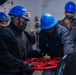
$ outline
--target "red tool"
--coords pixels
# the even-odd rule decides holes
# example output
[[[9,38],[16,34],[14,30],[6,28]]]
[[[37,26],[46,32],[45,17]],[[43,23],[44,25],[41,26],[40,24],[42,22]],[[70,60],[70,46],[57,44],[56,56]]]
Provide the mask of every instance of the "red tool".
[[[33,58],[29,60],[26,60],[26,62],[28,62],[30,64],[35,64],[31,67],[35,70],[55,70],[56,69],[59,62],[61,58],[62,57],[55,57],[52,59],[50,59],[46,61],[44,61],[44,58]]]

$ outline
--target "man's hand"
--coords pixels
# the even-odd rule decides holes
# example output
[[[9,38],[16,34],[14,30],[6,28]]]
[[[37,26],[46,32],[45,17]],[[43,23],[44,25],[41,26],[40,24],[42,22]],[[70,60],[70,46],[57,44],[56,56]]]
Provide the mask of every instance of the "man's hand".
[[[33,73],[34,70],[33,70],[31,66],[33,66],[27,63],[25,63],[23,70],[25,73]]]
[[[34,36],[34,30],[32,29],[30,29],[29,32],[31,36]]]

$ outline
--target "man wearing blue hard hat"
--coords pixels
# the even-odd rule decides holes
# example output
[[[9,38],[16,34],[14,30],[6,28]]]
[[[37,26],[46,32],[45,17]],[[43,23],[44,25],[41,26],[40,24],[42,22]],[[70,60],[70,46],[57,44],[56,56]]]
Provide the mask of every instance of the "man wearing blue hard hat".
[[[28,11],[26,10],[27,9],[21,6],[16,6],[14,7],[10,10],[8,15],[10,15],[11,19],[11,21],[9,25],[7,27],[1,28],[0,33],[0,75],[31,75],[33,71],[33,70],[29,64],[25,62],[24,62],[27,58],[27,53],[32,49],[24,33],[25,32],[23,32],[27,25],[27,22],[30,20],[28,16]]]
[[[75,44],[75,50],[76,48],[76,18],[74,18],[76,11],[76,4],[74,2],[70,1],[68,2],[67,2],[64,8],[65,10],[64,15],[65,13],[65,15],[64,19],[60,20],[59,19],[59,24],[60,24],[67,28],[70,32],[70,34]]]
[[[8,21],[8,17],[7,16],[4,12],[0,12],[0,28],[7,26]]]
[[[68,54],[72,52],[73,52],[74,48],[74,44],[69,34],[69,32],[65,27],[58,24],[58,20],[55,18],[54,17],[54,16],[48,13],[46,13],[42,15],[41,20],[40,19],[41,25],[40,26],[41,30],[39,34],[39,46],[41,50],[40,52],[42,55],[43,56],[46,54],[51,57],[53,58],[54,57],[58,57],[58,56],[62,57],[63,55]],[[47,72],[49,71],[45,71],[44,70],[43,75],[47,75]],[[54,73],[50,72],[52,73],[48,75],[50,75]]]

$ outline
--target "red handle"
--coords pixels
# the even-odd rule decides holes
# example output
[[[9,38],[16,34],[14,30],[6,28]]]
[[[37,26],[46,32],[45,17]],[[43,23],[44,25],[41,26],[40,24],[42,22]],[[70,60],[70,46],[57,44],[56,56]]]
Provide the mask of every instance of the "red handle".
[[[48,61],[44,61],[43,58],[33,58],[29,60],[27,60],[25,61],[31,64],[32,64],[36,65],[31,67],[35,70],[55,70],[56,69],[60,59],[62,58],[60,57],[56,57],[52,59],[51,59]]]

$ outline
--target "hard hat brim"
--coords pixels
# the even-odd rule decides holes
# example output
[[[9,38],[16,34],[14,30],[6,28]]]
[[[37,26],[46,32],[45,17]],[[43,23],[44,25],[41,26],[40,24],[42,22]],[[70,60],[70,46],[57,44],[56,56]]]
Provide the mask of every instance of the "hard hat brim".
[[[22,16],[24,18],[28,21],[30,21],[30,19],[28,17]]]

